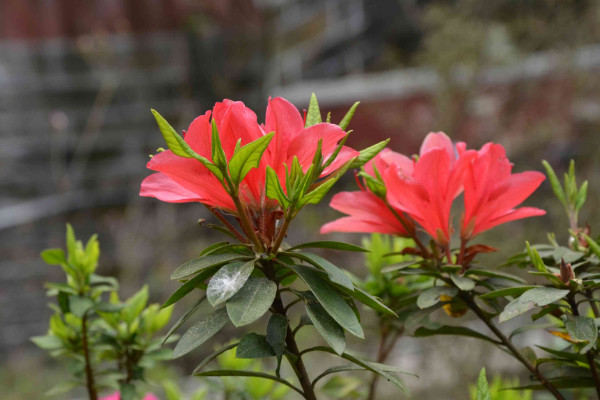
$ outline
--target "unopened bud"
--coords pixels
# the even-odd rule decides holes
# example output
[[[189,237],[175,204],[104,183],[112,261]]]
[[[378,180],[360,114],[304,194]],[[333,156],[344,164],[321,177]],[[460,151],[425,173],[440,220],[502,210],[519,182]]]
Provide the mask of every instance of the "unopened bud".
[[[570,281],[570,280],[574,279],[574,275],[571,263],[566,263],[563,258],[562,260],[561,258],[560,272],[559,277],[562,282],[568,285]]]

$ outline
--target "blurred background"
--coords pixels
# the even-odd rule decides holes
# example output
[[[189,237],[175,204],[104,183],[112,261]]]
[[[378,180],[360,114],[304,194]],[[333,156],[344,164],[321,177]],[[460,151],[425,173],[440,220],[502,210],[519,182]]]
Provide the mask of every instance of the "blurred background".
[[[444,131],[475,149],[490,140],[504,145],[517,171],[541,168],[541,159],[547,159],[561,174],[571,158],[576,158],[579,179],[590,179],[590,194],[580,219],[598,227],[600,94],[600,1],[594,0],[370,0],[0,0],[0,385],[5,399],[34,399],[64,373],[27,339],[45,333],[49,314],[42,282],[62,278],[61,271],[43,264],[38,252],[48,247],[64,247],[65,222],[70,222],[81,239],[99,232],[102,252],[100,274],[120,277],[124,298],[148,281],[153,302],[162,302],[178,285],[167,280],[171,270],[220,238],[197,224],[198,218],[210,218],[200,204],[169,204],[137,196],[149,154],[165,144],[148,109],[158,109],[178,131],[186,128],[191,120],[224,98],[241,100],[256,111],[262,122],[268,96],[283,96],[302,109],[306,107],[311,92],[316,92],[323,112],[331,111],[336,123],[354,101],[362,101],[350,126],[354,131],[348,143],[359,149],[391,136],[391,149],[413,154],[428,131]],[[401,339],[390,362],[421,374],[421,380],[406,379],[414,399],[467,399],[468,382],[474,382],[483,363],[492,372],[516,377],[520,369],[507,357],[469,339],[447,337],[430,339]],[[548,216],[508,224],[483,237],[482,241],[508,252],[520,251],[525,239],[541,243],[549,230],[555,230],[561,240],[567,238],[567,220],[547,184],[527,203],[548,209]],[[324,204],[304,211],[304,218],[297,220],[290,242],[313,238],[319,225],[338,216]],[[203,356],[198,352],[175,363],[185,375]],[[365,271],[356,257],[341,264],[360,276]],[[374,354],[374,344],[351,342],[353,349]],[[360,243],[360,235],[333,235],[329,238]],[[337,189],[355,189],[350,175]],[[381,383],[382,398],[393,389]],[[551,340],[524,335],[522,341]],[[234,333],[228,332],[218,340],[227,341]]]

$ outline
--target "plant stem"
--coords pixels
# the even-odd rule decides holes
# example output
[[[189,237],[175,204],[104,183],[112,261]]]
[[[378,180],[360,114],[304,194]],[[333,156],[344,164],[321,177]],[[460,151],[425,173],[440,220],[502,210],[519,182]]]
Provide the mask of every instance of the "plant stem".
[[[90,361],[88,340],[87,327],[87,313],[82,318],[82,344],[84,356],[85,363],[85,367],[86,385],[89,397],[90,400],[97,400],[98,397],[95,386],[94,377]]]
[[[552,383],[548,381],[542,373],[526,358],[523,355],[514,345],[494,324],[487,316],[483,310],[477,305],[471,295],[470,295],[461,291],[460,296],[474,313],[483,321],[502,343],[513,355],[516,359],[522,363],[537,379],[557,400],[565,400],[565,398]]]
[[[302,360],[301,355],[294,337],[295,336],[288,322],[286,337],[286,348],[296,357],[295,361],[288,357],[288,359],[299,381],[302,388],[303,394],[306,400],[317,400],[316,396],[305,366]],[[284,306],[279,292],[277,292],[273,306],[278,313],[286,317],[286,310]]]
[[[213,207],[208,206],[204,205],[218,220],[222,222],[225,226],[240,242],[245,244],[249,243],[249,240],[242,235],[220,212]]]
[[[585,353],[588,362],[593,379],[595,384],[595,388],[599,399],[600,399],[600,377],[597,369],[595,363],[593,351],[590,350]],[[574,316],[580,316],[575,298],[574,292],[573,294],[572,292],[567,295],[567,299],[571,308],[571,310]]]
[[[288,216],[285,216],[283,222],[283,223],[279,230],[276,238],[271,248],[271,253],[276,254],[278,251],[286,235],[287,231],[287,230],[292,219]]]
[[[251,241],[259,252],[262,253],[264,252],[264,248],[255,231],[248,217],[246,210],[243,206],[237,194],[232,194],[232,198],[237,209],[239,214],[241,224],[246,234]]]
[[[389,337],[390,331],[390,327],[384,321],[382,324],[382,331],[379,346],[376,362],[379,363],[385,363],[399,337],[398,331],[394,330],[390,332],[392,335],[386,346],[386,341]],[[378,374],[374,374],[369,385],[369,388],[367,400],[376,400],[376,388],[380,375]]]
[[[595,301],[594,300],[593,292],[591,290],[587,290],[586,292],[586,296],[590,299],[590,305],[592,310],[595,317],[596,318],[600,318],[600,311]]]

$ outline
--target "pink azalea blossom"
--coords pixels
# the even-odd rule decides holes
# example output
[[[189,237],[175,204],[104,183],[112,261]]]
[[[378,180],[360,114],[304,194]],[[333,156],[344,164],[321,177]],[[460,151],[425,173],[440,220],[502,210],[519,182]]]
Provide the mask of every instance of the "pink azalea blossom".
[[[528,217],[544,215],[545,211],[539,208],[527,207],[515,208],[531,195],[546,177],[542,173],[535,171],[528,171],[520,173],[511,174],[512,165],[507,158],[503,147],[498,144],[488,143],[481,148],[465,167],[464,182],[464,213],[461,226],[461,238],[467,241],[482,232],[504,223]],[[464,143],[459,143],[457,147],[461,156],[467,152]]]
[[[285,164],[290,167],[295,156],[305,172],[310,166],[317,148],[318,141],[322,139],[322,152],[325,160],[333,153],[345,133],[338,125],[322,123],[306,128],[299,112],[293,105],[283,98],[274,98],[269,101],[264,125],[258,125],[256,114],[242,103],[228,100],[215,104],[214,109],[194,119],[183,139],[198,154],[212,161],[211,131],[211,117],[215,120],[223,148],[227,159],[231,159],[237,142],[241,140],[242,147],[268,133],[274,132],[274,136],[263,156],[258,168],[252,169],[240,183],[240,195],[242,200],[250,209],[257,210],[274,207],[276,201],[267,199],[265,195],[266,166],[273,168],[281,181],[281,185],[285,188]],[[167,202],[200,202],[210,206],[235,212],[235,207],[232,199],[217,178],[203,165],[195,159],[180,157],[167,150],[155,155],[146,166],[157,173],[149,176],[142,183],[140,195],[154,197]],[[322,176],[329,174],[360,153],[348,147],[343,147],[335,161],[323,171]]]

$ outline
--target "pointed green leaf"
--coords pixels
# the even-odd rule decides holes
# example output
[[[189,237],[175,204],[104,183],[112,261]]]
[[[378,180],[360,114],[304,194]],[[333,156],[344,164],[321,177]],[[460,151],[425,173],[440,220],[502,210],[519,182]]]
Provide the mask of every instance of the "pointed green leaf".
[[[243,326],[255,321],[267,312],[271,306],[275,297],[277,285],[268,279],[255,277],[251,276],[237,293],[226,302],[227,312],[231,320],[236,327]]]
[[[348,111],[343,118],[339,124],[340,127],[344,130],[346,130],[350,122],[353,117],[358,106],[360,102],[355,102]]]
[[[195,312],[199,310],[202,304],[206,297],[207,296],[202,296],[195,304],[182,315],[179,319],[169,330],[161,340],[161,344],[164,344],[175,331],[192,316]]]
[[[222,179],[222,175],[217,166],[216,166],[210,161],[194,152],[188,144],[184,140],[160,114],[156,110],[152,109],[152,112],[157,122],[162,135],[170,150],[176,155],[187,158],[194,158],[199,161],[217,177],[217,178]]]
[[[209,377],[223,377],[227,376],[242,377],[253,377],[271,380],[278,382],[287,386],[291,388],[301,395],[303,396],[303,392],[301,390],[285,380],[272,375],[261,372],[248,371],[232,370],[215,370],[209,371],[195,373],[194,376]]]
[[[440,296],[444,295],[450,297],[454,297],[459,292],[456,288],[444,286],[434,286],[434,287],[427,289],[422,292],[417,299],[417,305],[420,309],[424,309],[432,306],[436,304],[440,301]]]
[[[201,361],[199,365],[194,369],[193,374],[197,373],[203,368],[211,361],[216,358],[220,355],[238,346],[238,343],[232,343],[220,349],[219,349],[212,353]]]
[[[347,162],[346,164],[338,169],[335,174],[328,177],[322,182],[319,182],[317,187],[312,190],[301,199],[299,206],[302,207],[307,204],[318,204],[329,191],[334,184],[341,178],[351,165],[351,162]]]
[[[588,188],[588,181],[584,181],[580,188],[578,192],[574,206],[575,211],[576,210],[580,210],[586,201]]]
[[[313,253],[304,252],[302,253],[286,253],[291,256],[306,261],[311,264],[326,271],[328,276],[331,281],[348,289],[354,292],[354,285],[348,275],[339,268],[327,260]]]
[[[351,244],[343,242],[333,241],[318,241],[314,242],[309,242],[300,244],[290,248],[289,251],[294,250],[308,248],[322,248],[338,250],[356,252],[369,252],[369,251],[361,247]]]
[[[56,249],[47,249],[41,252],[41,257],[47,264],[52,265],[58,265],[66,263],[66,259],[64,251],[58,248]]]
[[[212,117],[211,124],[211,139],[212,155],[212,159],[214,163],[217,167],[224,168],[227,166],[227,158],[221,143],[219,134],[215,119]]]
[[[565,327],[571,339],[587,342],[589,343],[581,349],[581,353],[585,353],[592,348],[596,348],[596,341],[598,337],[598,329],[593,318],[582,316],[575,316],[567,314],[565,323]]]
[[[288,266],[294,270],[307,285],[324,308],[335,321],[347,331],[360,338],[364,338],[364,334],[357,317],[352,309],[337,291],[315,272],[309,267],[298,265]]]
[[[513,300],[506,306],[504,310],[499,316],[499,322],[503,322],[522,314],[538,306],[545,306],[563,298],[571,291],[545,287],[538,287],[527,291],[519,297]]]
[[[545,169],[546,169],[547,175],[551,184],[552,189],[555,195],[564,206],[567,207],[566,195],[560,182],[552,167],[547,161],[543,160],[542,163]]]
[[[236,358],[259,358],[272,357],[276,355],[264,336],[254,333],[248,333],[241,338],[236,350]]]
[[[224,302],[237,293],[245,283],[254,269],[255,260],[252,260],[247,262],[233,262],[222,267],[214,274],[209,283],[206,292],[207,298],[211,305],[215,306]]]
[[[266,171],[266,194],[268,198],[272,199],[277,200],[284,209],[288,207],[290,201],[280,184],[279,179],[275,171],[269,166],[267,166]]]
[[[485,299],[492,299],[500,297],[513,296],[519,296],[525,292],[536,287],[537,286],[522,286],[518,287],[512,287],[500,289],[483,294],[478,297]]]
[[[219,267],[218,266],[214,266],[205,269],[195,276],[187,281],[174,292],[160,308],[165,308],[175,303],[195,289],[207,279],[213,275]]]
[[[518,276],[509,273],[493,270],[469,269],[465,274],[465,276],[469,276],[473,275],[480,276],[486,276],[510,280],[515,282],[525,284],[526,280]]]
[[[187,262],[183,264],[174,271],[171,276],[171,279],[182,279],[198,272],[204,269],[225,264],[233,261],[244,260],[249,261],[250,257],[246,255],[242,255],[237,253],[223,253],[219,254],[209,254]]]
[[[343,328],[335,321],[315,299],[309,298],[306,304],[306,309],[308,316],[319,333],[338,355],[340,355],[344,352],[346,345],[346,341]]]
[[[317,99],[315,93],[312,93],[310,100],[309,106],[306,117],[305,127],[307,128],[322,122],[322,119]]]
[[[209,314],[204,316],[183,335],[176,346],[173,352],[173,358],[177,358],[188,353],[198,347],[213,336],[225,326],[228,320],[225,308],[220,308]]]
[[[284,316],[280,314],[273,314],[270,318],[268,323],[267,330],[266,339],[269,344],[277,356],[283,355],[285,346],[285,342],[287,334],[288,323],[288,319]]]
[[[376,311],[384,315],[392,316],[393,317],[397,317],[396,313],[386,305],[378,298],[372,295],[364,290],[360,288],[355,286],[354,291],[348,290],[341,286],[339,288],[346,294],[350,296],[366,306],[371,308]]]
[[[390,140],[391,139],[386,140],[378,143],[374,145],[360,151],[360,155],[351,163],[350,168],[358,168],[364,165],[373,158],[382,150],[386,147]]]
[[[480,372],[477,385],[476,400],[492,400],[488,384],[486,377],[486,373],[485,368],[482,368]]]
[[[455,326],[440,326],[442,327],[432,329],[425,327],[420,327],[414,332],[413,337],[426,337],[440,335],[444,335],[463,336],[475,338],[487,341],[497,345],[501,343],[485,335],[471,329],[465,327]]]
[[[450,277],[452,281],[460,290],[465,291],[470,291],[474,289],[475,287],[475,282],[472,280],[468,278],[458,275],[454,274],[450,274]]]
[[[240,149],[231,159],[229,163],[229,170],[231,177],[235,183],[240,183],[251,169],[258,167],[263,154],[273,137],[274,133],[272,132],[268,134],[240,148]]]

